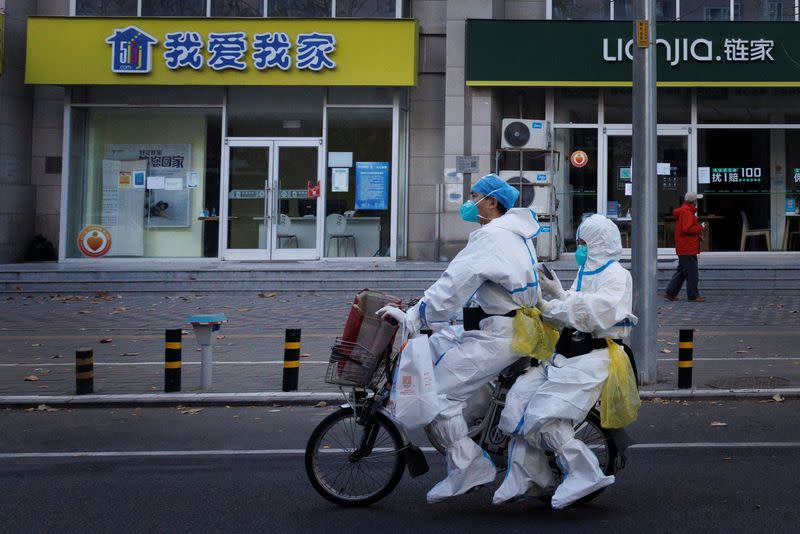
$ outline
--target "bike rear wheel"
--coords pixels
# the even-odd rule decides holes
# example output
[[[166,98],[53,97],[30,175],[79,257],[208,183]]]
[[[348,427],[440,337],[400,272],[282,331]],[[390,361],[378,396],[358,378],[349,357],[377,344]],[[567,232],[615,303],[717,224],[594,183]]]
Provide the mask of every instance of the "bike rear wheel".
[[[403,440],[399,431],[389,419],[378,412],[366,425],[358,423],[359,416],[349,408],[343,408],[326,417],[314,430],[307,445],[305,456],[306,473],[314,489],[324,498],[341,506],[364,506],[375,503],[385,497],[396,487],[403,475],[405,464],[402,454]],[[362,456],[356,453],[362,443],[366,432],[370,437],[371,449]]]

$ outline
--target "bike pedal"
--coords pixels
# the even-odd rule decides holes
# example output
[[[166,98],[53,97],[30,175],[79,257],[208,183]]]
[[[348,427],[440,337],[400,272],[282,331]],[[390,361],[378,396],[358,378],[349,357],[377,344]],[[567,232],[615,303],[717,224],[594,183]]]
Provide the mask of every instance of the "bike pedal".
[[[413,478],[423,475],[429,471],[429,467],[423,451],[418,447],[410,443],[403,451],[403,455],[408,471],[409,475]]]

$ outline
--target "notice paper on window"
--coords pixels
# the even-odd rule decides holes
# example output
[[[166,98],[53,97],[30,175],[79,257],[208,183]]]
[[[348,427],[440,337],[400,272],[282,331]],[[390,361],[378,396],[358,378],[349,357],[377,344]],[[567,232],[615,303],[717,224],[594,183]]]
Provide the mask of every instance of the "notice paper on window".
[[[710,184],[710,167],[698,167],[698,184]]]
[[[164,190],[177,191],[183,189],[183,179],[179,177],[165,177]]]
[[[624,192],[625,196],[632,196],[632,183],[626,183],[625,186],[625,190]]]
[[[657,174],[660,175],[668,176],[671,174],[670,163],[666,163],[658,162],[657,165]]]
[[[342,168],[332,168],[332,185],[331,192],[349,192],[349,168],[346,167]]]
[[[158,190],[165,189],[165,176],[147,176],[147,189],[154,190]]]

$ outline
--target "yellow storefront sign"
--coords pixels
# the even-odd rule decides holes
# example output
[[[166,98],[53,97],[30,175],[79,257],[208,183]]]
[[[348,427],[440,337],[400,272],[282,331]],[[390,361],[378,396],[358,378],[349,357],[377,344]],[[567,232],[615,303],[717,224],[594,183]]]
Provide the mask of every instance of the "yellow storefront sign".
[[[418,28],[415,20],[299,19],[94,18],[58,17],[30,17],[28,23],[25,82],[30,84],[75,85],[233,85],[354,86],[415,86],[417,79]]]

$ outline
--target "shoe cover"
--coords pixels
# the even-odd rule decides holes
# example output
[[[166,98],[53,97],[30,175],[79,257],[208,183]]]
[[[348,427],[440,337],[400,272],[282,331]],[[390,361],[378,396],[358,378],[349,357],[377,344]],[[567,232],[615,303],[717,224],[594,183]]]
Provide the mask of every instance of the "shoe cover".
[[[523,438],[516,437],[511,440],[509,447],[508,470],[504,480],[493,496],[493,504],[499,504],[510,501],[527,494],[532,496],[543,495],[552,493],[552,489],[556,482],[556,478],[547,460],[545,452],[526,443]]]
[[[453,496],[460,495],[477,486],[493,482],[496,477],[496,468],[486,452],[477,445],[468,436],[461,439],[447,449],[447,477],[432,488],[427,495],[427,502],[436,503]]]
[[[600,469],[598,459],[585,444],[579,440],[573,438],[558,449],[557,456],[565,475],[563,480],[554,493],[551,506],[555,509],[562,509],[595,491],[613,484],[615,480],[615,476],[605,476]]]

